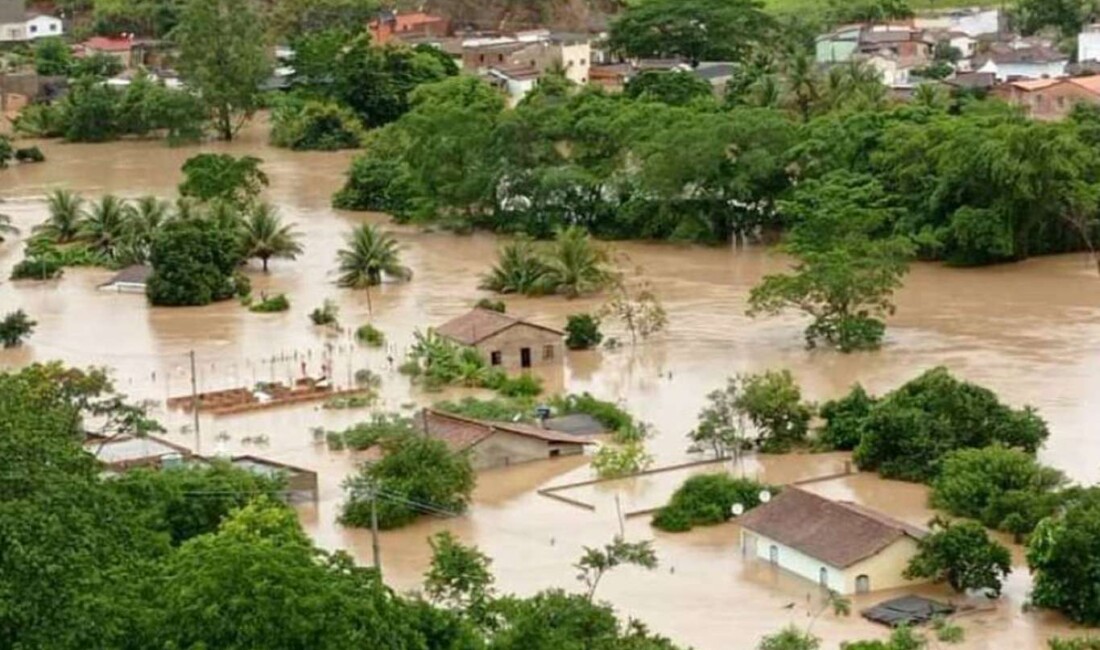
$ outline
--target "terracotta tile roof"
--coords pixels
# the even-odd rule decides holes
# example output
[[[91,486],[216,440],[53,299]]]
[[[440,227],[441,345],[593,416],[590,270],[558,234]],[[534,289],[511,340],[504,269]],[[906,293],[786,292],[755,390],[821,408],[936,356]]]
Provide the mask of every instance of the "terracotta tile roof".
[[[129,38],[115,38],[99,36],[94,36],[85,41],[80,44],[87,49],[92,49],[100,51],[107,51],[120,52],[130,50],[133,44],[133,40]]]
[[[584,437],[519,423],[491,422],[483,421],[425,408],[422,414],[420,426],[425,429],[430,436],[443,440],[455,451],[464,450],[480,442],[497,432],[503,432],[556,443],[592,444],[592,441]]]
[[[833,501],[792,486],[787,488],[767,504],[759,506],[741,517],[738,522],[743,528],[764,536],[837,568],[846,568],[878,553],[905,536],[920,540],[927,532],[865,507],[848,502]]]
[[[1074,84],[1093,94],[1100,95],[1100,75],[1092,75],[1094,76],[1078,77],[1068,79],[1069,82]]]
[[[1021,90],[1030,92],[1044,89],[1062,82],[1062,79],[1055,79],[1045,78],[1047,79],[1022,80],[1010,82],[1011,85]]]
[[[502,313],[490,310],[476,308],[466,314],[455,318],[434,329],[436,333],[464,345],[475,345],[517,324],[521,324],[540,329],[559,335],[564,335],[562,331],[533,323]]]

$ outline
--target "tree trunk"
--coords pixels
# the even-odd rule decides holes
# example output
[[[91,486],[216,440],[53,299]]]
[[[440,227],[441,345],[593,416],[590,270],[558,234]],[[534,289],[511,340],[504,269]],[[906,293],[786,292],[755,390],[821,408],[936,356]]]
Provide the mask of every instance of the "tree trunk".
[[[265,256],[261,258],[262,262],[262,268],[264,273],[268,273],[268,257]]]

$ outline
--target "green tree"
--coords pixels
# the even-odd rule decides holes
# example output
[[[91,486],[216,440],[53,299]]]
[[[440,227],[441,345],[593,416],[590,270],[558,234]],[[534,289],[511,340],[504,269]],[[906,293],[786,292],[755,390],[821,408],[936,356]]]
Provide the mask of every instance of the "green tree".
[[[495,580],[490,568],[493,561],[476,547],[462,545],[450,532],[444,531],[429,538],[432,554],[431,564],[425,575],[424,588],[426,595],[433,601],[475,616],[483,611],[493,597],[493,584]]]
[[[4,169],[8,167],[10,161],[14,155],[10,137],[4,135],[0,135],[0,169]]]
[[[238,207],[243,207],[254,201],[269,183],[269,179],[260,167],[262,160],[252,156],[243,156],[238,158],[228,154],[207,154],[194,155],[184,163],[181,169],[185,178],[178,188],[181,196],[194,198],[200,201],[207,202],[219,200]]]
[[[850,451],[859,445],[863,434],[862,426],[877,400],[869,395],[861,385],[856,384],[846,396],[823,403],[818,411],[825,424],[818,432],[817,441],[828,449]]]
[[[584,584],[587,590],[586,597],[591,602],[602,578],[610,571],[621,565],[632,565],[651,570],[656,569],[658,562],[657,557],[650,541],[628,542],[620,536],[615,536],[612,541],[601,548],[584,547],[584,553],[575,566],[578,571],[578,580]]]
[[[272,111],[272,127],[270,137],[272,144],[296,150],[317,150],[330,151],[358,148],[362,146],[366,133],[356,115],[349,109],[337,104],[314,101],[302,102],[286,98],[282,103],[277,104]]]
[[[112,194],[106,194],[97,202],[92,202],[85,216],[79,224],[78,235],[93,250],[111,260],[115,257],[124,241],[133,213],[131,206],[124,200]]]
[[[701,61],[742,61],[755,45],[767,42],[774,29],[774,21],[763,11],[763,3],[755,0],[704,0],[687,4],[673,0],[646,0],[629,6],[611,25],[610,44],[613,49],[627,56],[646,58],[684,58],[694,66]]]
[[[784,248],[797,258],[792,273],[767,275],[752,291],[749,300],[749,315],[772,314],[795,308],[813,318],[805,331],[807,346],[813,348],[821,339],[844,352],[878,347],[886,328],[881,318],[894,312],[892,295],[909,269],[907,262],[913,251],[911,244],[904,237],[874,238],[886,227],[893,215],[880,186],[874,180],[846,174],[837,174],[801,185],[782,208],[795,222]]]
[[[0,345],[6,349],[14,348],[22,344],[23,340],[31,335],[37,325],[36,321],[31,320],[23,310],[21,309],[8,313],[0,322]]]
[[[984,525],[1021,536],[1031,532],[1041,519],[1054,514],[1062,498],[1057,492],[1066,482],[1064,475],[1057,470],[1039,464],[1032,455],[1019,450],[991,446],[978,449],[962,449],[945,455],[940,473],[933,483],[931,500],[933,505],[954,515],[978,520]]]
[[[914,14],[913,9],[906,0],[830,0],[829,5],[828,20],[829,24],[847,24],[863,22],[878,23],[912,18]]]
[[[300,242],[301,237],[292,223],[284,225],[275,208],[267,203],[259,203],[249,208],[246,212],[241,231],[243,252],[246,258],[256,258],[261,260],[264,272],[268,272],[268,261],[273,258],[294,260],[304,250]]]
[[[505,294],[512,293],[531,295],[539,293],[544,285],[543,279],[547,272],[546,264],[536,245],[528,238],[520,237],[501,246],[498,251],[498,260],[488,273],[482,276],[479,288]]]
[[[155,236],[174,216],[171,203],[147,194],[133,201],[129,217],[126,223],[123,246],[125,256],[134,263],[143,263],[147,261],[151,252],[152,243]]]
[[[938,520],[933,522],[933,529],[931,533],[919,541],[919,552],[910,561],[904,573],[905,578],[930,578],[936,581],[946,581],[957,593],[969,590],[983,590],[988,596],[999,597],[1004,578],[1011,570],[1011,556],[1008,549],[988,536],[984,528],[979,524],[972,522],[952,523]]]
[[[277,0],[272,11],[270,28],[274,36],[293,42],[305,35],[325,30],[352,30],[360,28],[376,15],[379,5],[375,0]]]
[[[749,479],[735,478],[722,473],[691,476],[674,492],[669,502],[654,514],[652,525],[661,530],[672,532],[688,531],[695,526],[715,525],[727,521],[733,516],[732,511],[733,504],[741,504],[746,511],[759,505],[761,491],[770,487]]]
[[[801,443],[806,436],[814,408],[802,401],[800,389],[789,370],[759,373],[740,377],[740,390],[732,405],[752,423],[757,433],[757,443],[764,451],[785,451],[793,444]]]
[[[1100,624],[1100,584],[1093,578],[1100,569],[1100,490],[1092,488],[1083,491],[1067,504],[1063,512],[1040,523],[1028,540],[1027,563],[1035,577],[1030,599],[1035,605],[1060,611],[1075,622],[1090,625]]]
[[[631,78],[624,89],[624,94],[629,98],[661,102],[675,106],[684,106],[700,100],[713,99],[713,90],[708,82],[689,72],[646,70]]]
[[[17,235],[20,231],[18,227],[12,225],[11,218],[9,215],[4,214],[0,214],[0,243],[5,242],[4,235]]]
[[[97,52],[75,60],[71,65],[71,72],[73,77],[94,77],[100,79],[108,79],[121,73],[124,67],[119,57],[101,52]]]
[[[57,189],[50,192],[47,196],[48,219],[34,228],[35,234],[43,236],[59,244],[69,243],[77,237],[80,228],[80,224],[85,217],[85,213],[83,207],[84,199],[71,191],[62,189]]]
[[[558,232],[551,248],[547,251],[545,259],[545,271],[540,281],[548,292],[562,294],[569,298],[575,298],[588,293],[599,291],[612,281],[613,276],[608,267],[608,255],[605,249],[594,243],[591,237],[583,228],[572,226]]]
[[[348,235],[345,248],[338,250],[337,255],[339,276],[336,284],[342,288],[364,289],[381,284],[384,277],[406,280],[412,278],[412,271],[400,263],[400,246],[392,235],[383,231],[373,224],[362,224]]]
[[[117,139],[123,130],[118,111],[119,91],[97,80],[89,78],[80,78],[73,82],[61,103],[62,127],[64,139],[71,142],[102,142]]]
[[[267,81],[272,71],[272,65],[266,53],[266,36],[263,18],[253,0],[187,0],[182,9],[179,21],[173,32],[173,39],[179,46],[179,70],[184,81],[201,97],[213,120],[215,130],[221,139],[230,141],[246,119],[260,107],[261,85]]]
[[[40,38],[34,42],[34,61],[37,74],[45,76],[68,76],[72,65],[72,58],[68,44],[62,38],[56,37]]]
[[[1078,36],[1085,26],[1098,17],[1098,5],[1091,0],[1016,0],[1015,15],[1022,30],[1026,33],[1033,33],[1048,27],[1056,28],[1064,39]]]
[[[243,260],[236,231],[228,230],[202,219],[175,220],[164,226],[153,240],[150,261],[153,271],[147,282],[146,292],[151,304],[166,306],[195,306],[232,298],[239,288],[234,274]]]
[[[565,346],[571,350],[583,350],[598,346],[604,338],[600,330],[600,319],[588,313],[569,314],[567,321]]]
[[[667,314],[658,297],[646,280],[639,280],[631,282],[617,281],[610,299],[601,309],[601,315],[614,318],[622,323],[629,333],[632,346],[636,344],[639,338],[643,340],[663,330],[667,324]]]
[[[388,439],[380,442],[384,454],[381,460],[364,465],[358,473],[345,483],[350,495],[343,507],[341,521],[348,525],[360,527],[371,525],[371,494],[375,495],[376,509],[379,526],[384,529],[400,527],[409,523],[425,512],[445,513],[465,511],[477,478],[466,455],[453,453],[441,440],[416,435]]]
[[[978,448],[999,444],[1034,454],[1050,434],[1046,424],[1030,407],[1017,410],[1003,405],[992,391],[974,384],[957,380],[945,368],[939,367],[928,371],[881,398],[872,408],[863,425],[863,436],[852,457],[862,470],[878,470],[886,478],[928,482],[938,476],[944,455],[957,449]]]

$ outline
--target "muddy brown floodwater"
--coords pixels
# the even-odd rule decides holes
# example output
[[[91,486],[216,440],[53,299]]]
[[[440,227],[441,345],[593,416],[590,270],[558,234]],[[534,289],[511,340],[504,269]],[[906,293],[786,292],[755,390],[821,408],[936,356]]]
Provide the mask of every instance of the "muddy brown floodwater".
[[[1100,479],[1100,443],[1094,424],[1100,416],[1100,278],[1081,256],[1051,257],[988,269],[964,270],[916,264],[900,294],[886,344],[880,352],[848,355],[803,349],[799,317],[751,321],[744,314],[747,291],[763,274],[783,267],[782,257],[761,249],[738,250],[638,243],[615,244],[652,281],[670,315],[668,332],[630,351],[572,353],[557,385],[620,401],[657,431],[649,446],[661,465],[687,460],[685,438],[706,395],[732,373],[789,367],[814,401],[835,397],[856,381],[882,392],[937,364],[992,388],[1010,403],[1038,407],[1054,432],[1041,458],[1083,483]],[[341,184],[350,154],[291,153],[266,146],[263,128],[256,126],[231,145],[208,145],[202,149],[260,156],[273,183],[265,196],[304,232],[305,255],[296,262],[275,261],[268,276],[251,269],[255,290],[287,292],[294,306],[286,314],[254,315],[232,302],[196,309],[150,309],[141,297],[95,290],[111,273],[99,270],[70,270],[58,282],[13,284],[5,279],[22,254],[21,238],[46,215],[43,197],[50,188],[65,187],[94,198],[102,194],[174,196],[181,163],[198,150],[145,141],[94,145],[40,144],[49,162],[0,171],[1,208],[25,233],[0,246],[0,314],[21,307],[40,323],[28,346],[0,353],[0,368],[53,359],[113,367],[119,388],[136,397],[162,400],[188,391],[187,352],[195,350],[201,391],[293,376],[303,362],[316,373],[327,348],[336,379],[345,383],[353,370],[370,368],[384,377],[380,408],[396,409],[440,399],[420,392],[388,366],[387,354],[400,358],[415,329],[436,324],[465,310],[481,296],[476,279],[493,260],[496,242],[490,235],[459,236],[393,225],[415,277],[411,283],[386,286],[373,294],[373,321],[391,340],[387,351],[357,349],[346,336],[327,338],[309,324],[305,314],[328,297],[338,301],[342,323],[353,327],[368,320],[366,296],[337,289],[331,283],[335,252],[349,228],[363,221],[385,223],[385,216],[334,211],[329,196]],[[415,589],[429,559],[425,536],[447,528],[492,555],[500,589],[525,594],[549,587],[576,588],[572,566],[583,546],[604,543],[618,530],[615,495],[627,511],[660,504],[688,472],[579,489],[574,496],[597,506],[591,513],[538,495],[536,489],[590,477],[585,459],[572,458],[483,472],[469,514],[453,520],[428,519],[381,537],[384,578],[399,590]],[[606,579],[598,595],[659,632],[702,650],[752,648],[759,637],[789,622],[808,625],[817,609],[811,586],[740,558],[734,523],[679,535],[656,534],[641,517],[627,519],[627,536],[655,539],[662,566],[653,573],[624,569]],[[355,467],[355,456],[315,444],[311,428],[338,428],[363,418],[366,412],[300,407],[202,421],[202,440],[195,440],[182,413],[161,413],[173,440],[210,451],[249,451],[318,470],[322,479],[319,503],[300,509],[304,525],[324,547],[349,549],[363,563],[370,562],[370,536],[335,524],[343,479]],[[1048,636],[1069,629],[1057,615],[1020,611],[1031,582],[1016,548],[1016,566],[1001,602],[959,619],[968,631],[967,648],[1040,648]],[[860,475],[813,485],[828,496],[854,499],[920,525],[930,517],[924,488]],[[748,459],[744,471],[775,482],[828,474],[844,467],[843,455]],[[507,298],[509,311],[560,327],[569,313],[596,308],[600,299],[571,300]],[[885,631],[860,619],[823,614],[812,627],[833,648],[841,640],[882,636]],[[267,445],[245,444],[242,437],[268,435]],[[879,599],[882,593],[856,599],[856,609]]]

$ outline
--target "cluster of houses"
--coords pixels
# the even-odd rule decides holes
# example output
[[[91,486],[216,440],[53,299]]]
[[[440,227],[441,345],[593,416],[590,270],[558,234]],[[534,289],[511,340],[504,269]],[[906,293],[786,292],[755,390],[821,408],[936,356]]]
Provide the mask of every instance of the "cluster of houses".
[[[1100,104],[1100,79],[1091,78],[1100,68],[1100,25],[1089,26],[1079,35],[1076,59],[1055,47],[1054,41],[1041,37],[1024,37],[1008,30],[1005,12],[1000,8],[969,8],[917,16],[911,19],[841,26],[817,38],[815,56],[818,65],[827,66],[859,61],[874,68],[881,76],[883,83],[899,96],[906,96],[922,83],[942,83],[954,88],[991,93],[1021,107],[1036,119],[1059,119],[1068,114],[1077,102]],[[934,71],[937,66],[948,66],[949,75],[940,81]]]

